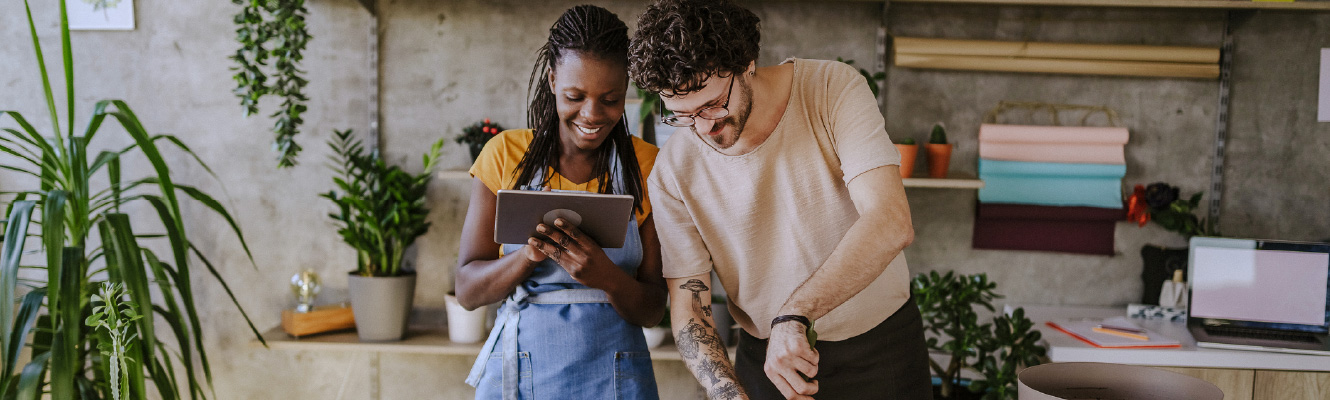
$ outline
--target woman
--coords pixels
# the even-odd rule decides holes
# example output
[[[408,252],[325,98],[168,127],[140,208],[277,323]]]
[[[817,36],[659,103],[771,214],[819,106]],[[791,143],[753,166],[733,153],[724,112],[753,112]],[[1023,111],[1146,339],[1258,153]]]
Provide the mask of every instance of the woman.
[[[456,283],[458,301],[469,310],[503,300],[497,323],[467,380],[481,399],[531,398],[537,390],[546,398],[617,398],[654,399],[659,398],[641,326],[655,326],[664,316],[665,292],[659,249],[644,181],[654,162],[657,148],[627,134],[623,103],[627,88],[627,27],[615,14],[595,6],[579,6],[566,11],[551,28],[548,42],[541,48],[531,79],[532,100],[527,113],[531,129],[504,131],[486,145],[470,171],[473,177],[472,194],[462,237]],[[530,237],[527,244],[495,244],[493,240],[496,193],[498,189],[572,190],[633,195],[636,204],[623,248],[604,249],[561,220],[553,226],[539,224],[536,229],[549,237],[549,243]]]

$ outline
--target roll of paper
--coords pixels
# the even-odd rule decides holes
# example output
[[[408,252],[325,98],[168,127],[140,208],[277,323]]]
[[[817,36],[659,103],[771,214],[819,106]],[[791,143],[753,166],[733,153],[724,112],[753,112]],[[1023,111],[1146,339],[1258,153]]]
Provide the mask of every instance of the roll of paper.
[[[1124,144],[1127,143],[1129,134],[1127,128],[1111,127],[1083,127],[982,124],[978,136],[980,142],[979,151],[980,158],[992,160],[1067,163],[1108,164],[1121,165],[1125,164]]]

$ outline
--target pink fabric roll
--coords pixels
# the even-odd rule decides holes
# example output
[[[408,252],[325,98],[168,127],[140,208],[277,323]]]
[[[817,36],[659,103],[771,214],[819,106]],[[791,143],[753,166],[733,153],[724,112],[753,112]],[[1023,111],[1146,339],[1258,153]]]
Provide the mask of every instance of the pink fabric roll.
[[[1124,146],[1128,141],[1129,133],[1126,128],[1104,127],[1042,126],[1020,125],[982,124],[978,135],[980,143],[979,150],[980,158],[1009,161],[1075,163],[1110,164],[1121,165],[1125,164]]]

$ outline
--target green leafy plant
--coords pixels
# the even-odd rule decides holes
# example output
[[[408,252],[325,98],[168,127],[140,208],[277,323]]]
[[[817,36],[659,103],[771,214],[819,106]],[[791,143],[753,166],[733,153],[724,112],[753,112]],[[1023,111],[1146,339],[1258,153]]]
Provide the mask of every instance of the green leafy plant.
[[[885,80],[886,76],[885,72],[870,73],[866,70],[862,68],[857,69],[866,80],[870,90],[875,98],[879,97],[880,91],[880,86],[879,82]],[[854,65],[854,60],[845,60],[840,57],[837,57],[837,61],[850,65]]]
[[[505,129],[498,124],[493,122],[489,119],[485,119],[481,122],[478,122],[463,129],[463,134],[455,138],[455,142],[474,146],[482,146],[492,139],[499,133]]]
[[[377,150],[367,151],[360,140],[354,138],[351,130],[335,132],[335,138],[328,142],[334,151],[333,166],[338,175],[333,179],[341,194],[334,190],[320,196],[331,200],[338,208],[337,212],[328,215],[338,223],[338,232],[346,243],[357,251],[357,273],[362,276],[399,276],[402,272],[400,268],[406,249],[420,236],[428,231],[430,224],[427,219],[429,210],[426,204],[427,188],[443,144],[442,139],[434,143],[423,157],[424,171],[419,174],[411,174],[394,165],[389,165],[380,156]]]
[[[962,369],[971,369],[985,378],[969,382],[968,389],[992,400],[1016,398],[1016,372],[1021,368],[1039,364],[1047,349],[1038,344],[1041,336],[1020,307],[1009,316],[998,315],[990,322],[981,323],[975,307],[982,307],[991,312],[996,312],[991,301],[1002,296],[995,293],[996,283],[989,281],[986,274],[969,275],[932,272],[915,276],[911,285],[923,319],[925,331],[929,333],[926,343],[930,350],[946,353],[950,359],[944,366],[930,358],[930,367],[941,380],[941,398],[955,399]]]
[[[132,302],[126,299],[127,295],[122,284],[106,282],[101,285],[99,292],[91,296],[92,313],[85,321],[86,325],[94,330],[101,329],[102,339],[97,347],[109,367],[108,382],[114,400],[121,400],[121,391],[127,391],[129,386],[128,364],[135,361],[130,355],[129,347],[137,336],[137,332],[133,330],[133,322],[138,320],[143,316],[136,311]]]
[[[931,131],[928,144],[948,144],[945,128],[939,123],[934,125]]]
[[[193,157],[210,174],[211,170],[179,139],[170,135],[150,135],[127,104],[119,100],[100,100],[81,131],[75,128],[75,81],[65,1],[59,2],[66,119],[60,117],[30,8],[24,3],[52,130],[40,133],[19,111],[0,111],[0,119],[10,118],[19,128],[0,128],[0,150],[13,160],[0,167],[39,180],[37,187],[4,192],[11,197],[0,263],[0,298],[10,302],[17,297],[20,282],[29,289],[16,310],[9,303],[0,307],[0,399],[32,399],[47,392],[52,399],[103,399],[113,395],[112,364],[128,377],[122,396],[143,399],[151,389],[161,399],[205,398],[212,379],[190,278],[198,259],[221,284],[257,338],[263,340],[214,266],[189,239],[178,196],[186,194],[226,220],[253,264],[253,260],[237,224],[221,203],[199,189],[176,183],[159,145],[170,144]],[[123,285],[134,308],[152,316],[127,322],[135,335],[123,338],[124,357],[112,363],[90,350],[101,348],[109,336],[85,325],[95,308],[89,301],[104,281]],[[117,151],[101,151],[92,158],[89,148],[107,147],[94,140],[109,116],[135,143]],[[21,264],[30,225],[39,226],[45,265],[35,266]],[[131,179],[122,177],[121,160],[131,156],[144,158],[152,168],[149,176]],[[148,205],[150,225],[165,232],[136,232],[135,223],[144,218],[119,212],[127,203]],[[22,366],[18,354],[26,347],[31,349],[32,358]],[[20,267],[38,277],[19,280]],[[154,249],[170,251],[161,258]]]
[[[311,38],[306,27],[304,0],[231,0],[243,8],[233,19],[236,25],[236,39],[242,46],[229,58],[236,62],[233,78],[237,85],[233,92],[239,97],[246,116],[259,113],[259,99],[269,95],[281,99],[281,108],[271,115],[275,120],[272,130],[275,135],[273,150],[279,154],[278,167],[295,166],[297,155],[302,149],[294,139],[303,121],[302,114],[307,110],[304,89],[307,82],[298,66],[303,58],[303,51]],[[268,77],[273,77],[275,81],[269,82]]]
[[[911,138],[904,138],[897,141],[897,144],[906,145],[916,145],[916,143],[915,139]]]

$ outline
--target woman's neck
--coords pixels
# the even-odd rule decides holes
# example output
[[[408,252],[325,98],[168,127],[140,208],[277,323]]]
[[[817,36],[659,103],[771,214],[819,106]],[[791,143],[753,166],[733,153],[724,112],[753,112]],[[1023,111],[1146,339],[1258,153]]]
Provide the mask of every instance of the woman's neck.
[[[564,144],[559,155],[557,173],[573,183],[583,184],[588,182],[595,178],[593,174],[599,151],[595,150],[588,151],[565,143]],[[608,140],[601,146],[612,145]]]

